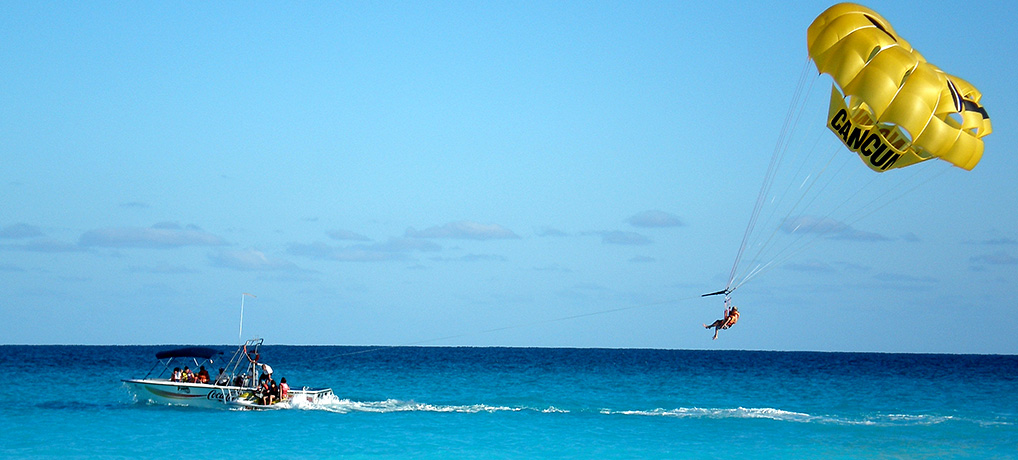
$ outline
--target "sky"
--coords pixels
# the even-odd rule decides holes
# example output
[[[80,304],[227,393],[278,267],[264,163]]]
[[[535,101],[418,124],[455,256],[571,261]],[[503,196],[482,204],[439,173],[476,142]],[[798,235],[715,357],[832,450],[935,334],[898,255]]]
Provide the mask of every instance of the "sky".
[[[699,296],[725,287],[799,80],[805,74],[816,99],[826,103],[830,85],[806,59],[805,28],[832,3],[822,2],[434,2],[3,2],[0,6],[0,239],[0,344],[236,344],[243,300],[243,335],[278,344],[656,348],[1018,354],[1018,212],[1013,33],[1018,14],[1012,2],[888,2],[870,5],[931,62],[979,87],[994,125],[982,161],[972,172],[937,164],[933,177],[858,221],[833,220],[852,231],[817,239],[738,288],[731,297],[742,313],[740,323],[715,340],[701,327],[722,315],[722,298]],[[824,127],[824,115],[806,111],[799,140]],[[874,176],[855,157],[850,166]]]

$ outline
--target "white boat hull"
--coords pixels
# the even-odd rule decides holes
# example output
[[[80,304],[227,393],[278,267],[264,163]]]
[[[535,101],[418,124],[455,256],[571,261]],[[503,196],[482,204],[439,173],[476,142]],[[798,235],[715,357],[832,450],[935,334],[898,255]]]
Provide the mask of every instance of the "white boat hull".
[[[162,379],[125,379],[123,381],[135,396],[137,401],[158,404],[211,408],[222,408],[237,407],[235,403],[239,400],[245,400],[253,397],[253,389],[234,386],[220,386],[208,384],[181,382],[173,382]],[[302,404],[319,404],[327,402],[334,397],[332,391],[328,389],[290,389],[288,400],[291,407]]]

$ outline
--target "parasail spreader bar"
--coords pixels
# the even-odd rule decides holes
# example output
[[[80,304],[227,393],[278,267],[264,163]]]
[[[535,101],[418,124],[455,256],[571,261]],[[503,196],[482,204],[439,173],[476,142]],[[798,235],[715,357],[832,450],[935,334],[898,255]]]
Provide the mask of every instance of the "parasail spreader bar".
[[[708,293],[701,295],[701,297],[704,297],[718,295],[727,295],[731,293],[730,289],[727,288],[716,292]]]

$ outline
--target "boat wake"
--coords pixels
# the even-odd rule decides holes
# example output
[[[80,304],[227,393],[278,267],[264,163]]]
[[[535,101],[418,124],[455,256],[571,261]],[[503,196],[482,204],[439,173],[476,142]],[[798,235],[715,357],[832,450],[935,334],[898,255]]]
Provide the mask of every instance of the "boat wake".
[[[948,415],[908,414],[874,414],[854,417],[834,415],[819,415],[773,408],[702,408],[694,407],[688,408],[641,410],[590,409],[565,409],[554,406],[540,407],[480,404],[448,405],[391,399],[376,401],[357,401],[334,396],[317,403],[306,402],[290,404],[287,409],[316,410],[343,414],[352,413],[392,413],[411,412],[476,414],[481,413],[524,412],[552,414],[589,413],[612,416],[660,417],[682,419],[762,419],[793,423],[813,423],[846,426],[873,426],[877,427],[926,426],[953,421],[967,421],[981,425],[992,424],[1011,424],[1011,422],[964,420]]]
[[[568,412],[554,407],[542,408],[518,407],[499,405],[476,404],[460,405],[442,405],[392,399],[377,401],[356,401],[348,399],[341,399],[333,395],[332,400],[326,400],[316,403],[304,402],[290,405],[290,409],[319,410],[337,413],[353,413],[357,412],[374,413],[421,412],[438,413],[484,413],[507,412],[522,412],[527,411],[547,413]]]
[[[817,415],[771,408],[689,408],[624,411],[601,410],[601,414],[612,415],[625,415],[707,419],[768,419],[777,421],[797,423],[815,423],[847,426],[851,425],[866,426],[913,426],[932,425],[946,422],[956,419],[952,416],[896,414],[876,414],[858,417],[849,417],[826,415]]]

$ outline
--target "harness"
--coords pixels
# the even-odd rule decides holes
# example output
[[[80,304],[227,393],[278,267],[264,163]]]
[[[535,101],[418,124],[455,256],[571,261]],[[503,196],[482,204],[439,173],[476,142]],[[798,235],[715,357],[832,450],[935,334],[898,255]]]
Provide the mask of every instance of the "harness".
[[[731,305],[731,299],[729,294],[725,294],[725,305],[727,314],[722,329],[727,329],[735,325],[739,318],[739,313],[736,306]]]

